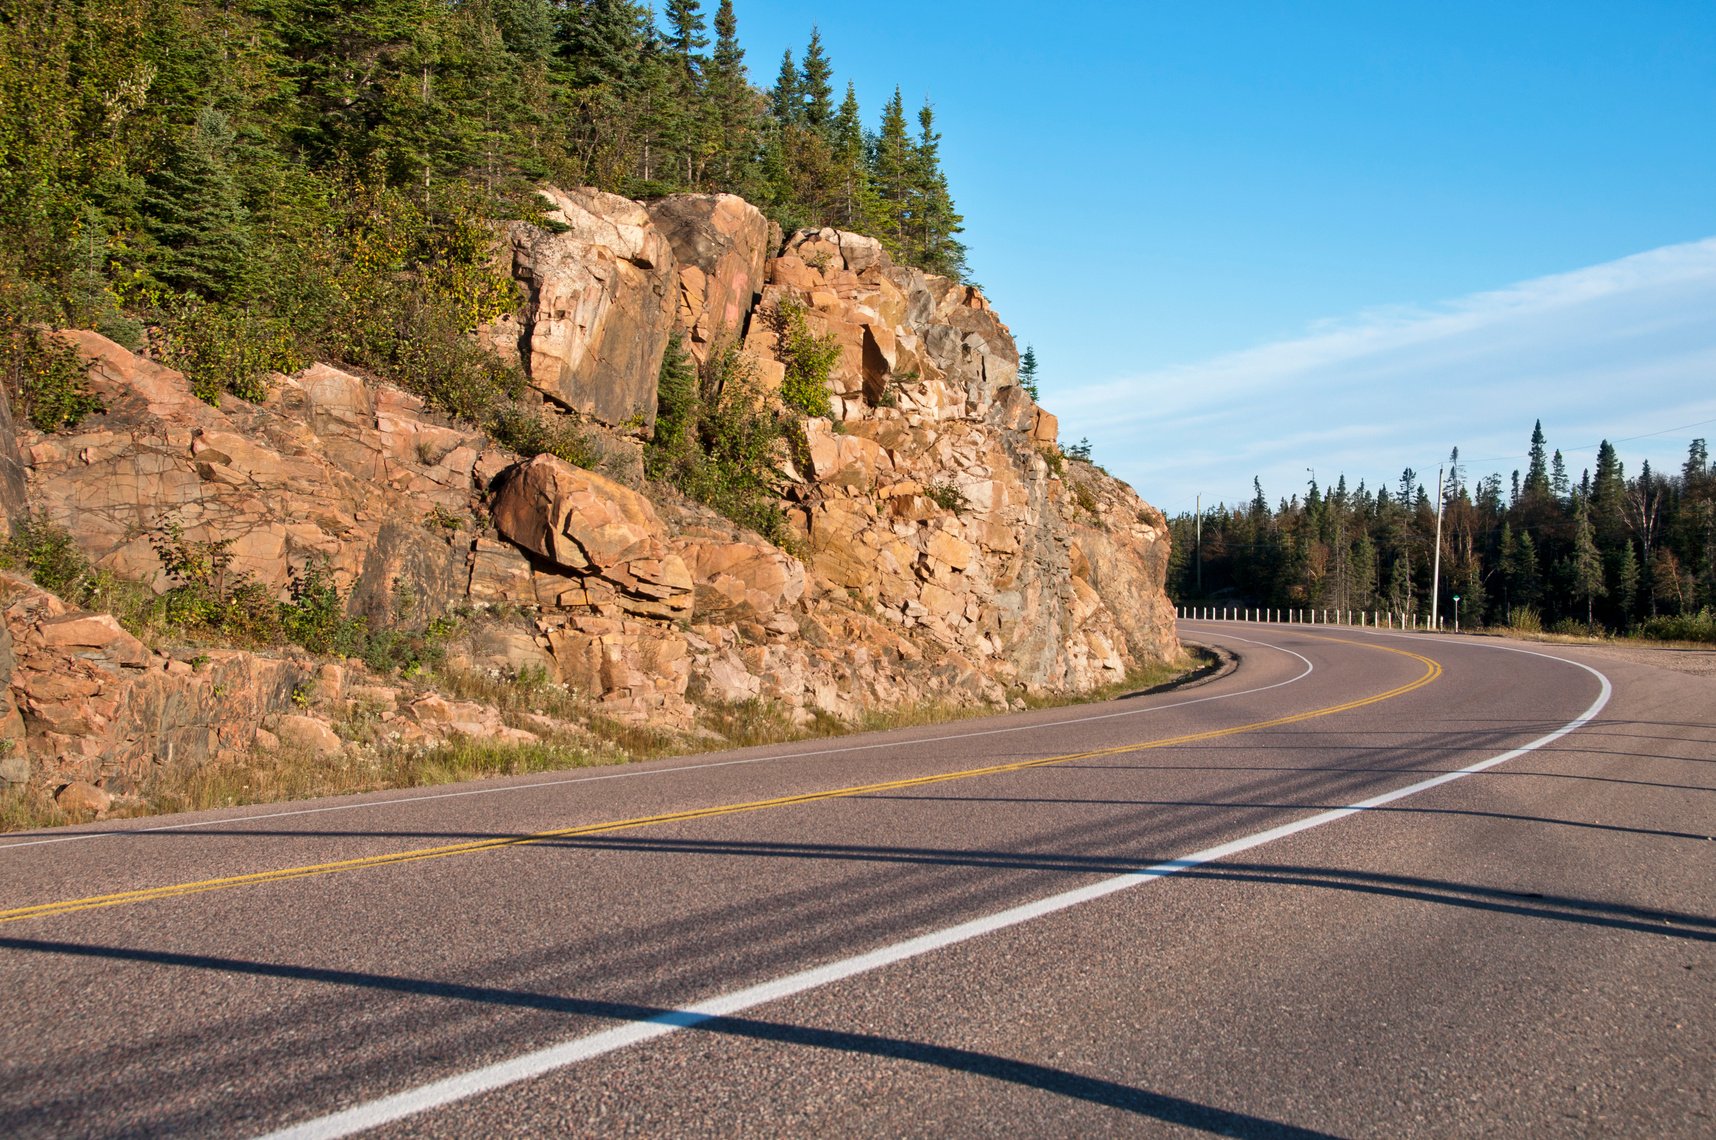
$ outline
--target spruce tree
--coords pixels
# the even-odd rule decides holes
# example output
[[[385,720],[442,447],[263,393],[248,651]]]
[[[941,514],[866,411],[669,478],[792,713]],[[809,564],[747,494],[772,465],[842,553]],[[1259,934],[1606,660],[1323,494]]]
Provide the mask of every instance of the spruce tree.
[[[1554,451],[1551,463],[1550,490],[1557,501],[1565,503],[1571,499],[1571,485],[1565,462],[1561,452],[1558,449]]]
[[[795,125],[802,120],[802,104],[799,86],[799,73],[794,61],[792,53],[789,49],[784,52],[780,69],[774,86],[770,94],[770,109],[775,122],[782,127]]]
[[[1607,594],[1601,557],[1596,545],[1587,504],[1581,500],[1577,508],[1573,550],[1569,559],[1569,585],[1573,600],[1583,600],[1587,608],[1586,624],[1594,624],[1594,600]]]
[[[809,42],[805,50],[799,73],[797,91],[803,108],[798,120],[815,131],[828,132],[833,122],[832,88],[831,83],[832,67],[822,46],[819,30],[813,26]]]
[[[669,28],[663,42],[669,53],[677,60],[688,75],[700,78],[703,64],[702,49],[710,43],[705,33],[706,24],[699,0],[668,0],[665,12]]]
[[[715,43],[706,74],[706,94],[711,106],[715,125],[715,166],[719,173],[722,189],[755,193],[749,182],[756,147],[758,108],[755,95],[749,84],[744,59],[744,51],[738,40],[736,19],[731,0],[721,0],[714,19]]]
[[[962,216],[956,212],[940,162],[939,147],[941,137],[935,128],[932,106],[926,101],[919,113],[920,132],[912,154],[915,241],[912,262],[926,271],[960,279],[965,275],[965,246],[953,236],[963,231]]]
[[[1525,493],[1529,495],[1548,496],[1551,492],[1547,464],[1546,440],[1539,419],[1535,424],[1531,438],[1529,454],[1529,464],[1525,482]]]
[[[163,252],[156,275],[176,288],[217,299],[225,296],[240,280],[252,240],[249,215],[240,199],[229,161],[235,136],[225,114],[208,106],[180,138],[152,180],[143,202],[145,226]]]
[[[1619,607],[1622,627],[1630,625],[1637,614],[1637,606],[1641,581],[1641,567],[1631,542],[1622,544],[1615,562],[1614,577],[1615,585],[1613,594]]]
[[[878,197],[877,237],[897,260],[906,261],[907,228],[911,213],[913,155],[900,90],[896,87],[894,94],[884,108],[880,129],[873,146],[871,162],[872,182]]]
[[[840,197],[837,207],[837,224],[844,229],[866,231],[870,229],[876,212],[875,195],[870,186],[870,176],[866,161],[864,136],[855,87],[850,82],[830,131],[834,161],[840,185]]]
[[[1019,373],[1019,382],[1024,391],[1034,400],[1039,399],[1038,378],[1038,363],[1033,346],[1028,344],[1020,360]]]

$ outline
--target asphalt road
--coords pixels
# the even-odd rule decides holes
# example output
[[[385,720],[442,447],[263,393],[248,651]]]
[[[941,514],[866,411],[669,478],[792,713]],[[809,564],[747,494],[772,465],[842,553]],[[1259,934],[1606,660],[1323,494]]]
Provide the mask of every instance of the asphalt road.
[[[775,1135],[1716,1136],[1716,686],[1710,679],[1492,639],[1416,638],[1365,631],[1186,623],[1186,637],[1232,648],[1241,665],[1223,678],[1176,692],[909,731],[523,779],[0,837],[0,1136],[341,1135]]]

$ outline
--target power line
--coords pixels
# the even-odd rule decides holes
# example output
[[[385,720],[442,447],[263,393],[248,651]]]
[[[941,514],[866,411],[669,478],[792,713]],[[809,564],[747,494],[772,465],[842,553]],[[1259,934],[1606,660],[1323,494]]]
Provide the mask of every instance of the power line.
[[[1612,440],[1603,440],[1596,443],[1559,449],[1565,452],[1584,452],[1598,448],[1605,442],[1614,444],[1651,438],[1699,427],[1716,424],[1716,418],[1701,421],[1628,437],[1623,437]],[[1462,458],[1462,463],[1480,463],[1499,462],[1530,458],[1528,454],[1484,458],[1467,461]]]

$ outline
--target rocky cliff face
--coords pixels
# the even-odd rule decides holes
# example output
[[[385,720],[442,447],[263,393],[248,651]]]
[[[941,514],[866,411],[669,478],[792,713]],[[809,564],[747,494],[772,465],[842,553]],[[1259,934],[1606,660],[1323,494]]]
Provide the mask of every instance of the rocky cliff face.
[[[107,409],[66,435],[15,432],[32,513],[66,529],[98,565],[167,589],[159,537],[171,527],[187,541],[230,541],[231,571],[281,591],[313,561],[325,565],[352,608],[380,626],[413,613],[490,613],[455,654],[466,668],[543,671],[616,716],[688,728],[702,703],[768,699],[805,718],[928,700],[1003,706],[1012,690],[1085,690],[1178,650],[1163,584],[1169,539],[1161,516],[1122,483],[1058,453],[1055,421],[1019,387],[1013,339],[978,291],[890,263],[876,241],[828,229],[781,237],[755,208],[732,196],[685,196],[643,205],[592,191],[552,192],[555,232],[514,222],[501,252],[523,296],[522,315],[482,330],[486,343],[520,363],[545,406],[621,436],[648,430],[661,361],[676,328],[699,360],[725,344],[742,344],[767,386],[784,374],[773,315],[790,303],[841,349],[830,382],[834,418],[808,420],[796,457],[782,456],[792,551],[780,549],[668,491],[577,468],[546,455],[525,461],[471,430],[429,414],[414,396],[321,365],[276,380],[264,404],[197,402],[182,377],[88,332],[69,332]],[[211,758],[278,737],[281,726],[318,738],[293,698],[330,667],[295,656],[150,650],[109,620],[77,612],[15,577],[0,581],[11,683],[0,734],[16,742],[1,775],[45,782],[144,784],[154,764]],[[323,723],[361,688],[409,739],[498,728],[495,720],[342,664],[317,697]]]

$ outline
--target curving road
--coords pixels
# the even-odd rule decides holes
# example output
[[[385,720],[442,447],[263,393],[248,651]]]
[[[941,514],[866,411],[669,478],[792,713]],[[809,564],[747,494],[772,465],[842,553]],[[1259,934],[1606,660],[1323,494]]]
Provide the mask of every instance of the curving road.
[[[0,837],[0,1135],[351,1135],[439,1136],[572,1134],[1449,1136],[1470,1134],[1712,1136],[1716,1123],[1716,684],[1591,653],[1475,639],[1186,622],[1182,633],[1240,657],[1231,674],[1178,692],[908,731],[506,781]]]

